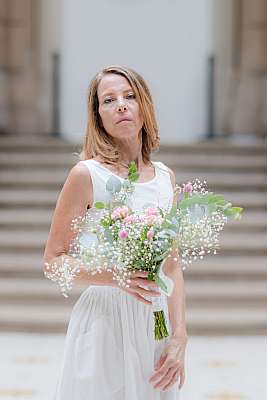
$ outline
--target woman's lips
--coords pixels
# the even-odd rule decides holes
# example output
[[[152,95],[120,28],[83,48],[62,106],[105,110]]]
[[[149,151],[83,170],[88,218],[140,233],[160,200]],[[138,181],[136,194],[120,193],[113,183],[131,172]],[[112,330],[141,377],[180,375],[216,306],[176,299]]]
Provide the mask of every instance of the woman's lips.
[[[131,122],[131,120],[126,118],[124,119],[122,119],[117,122],[117,124],[118,124],[122,122]]]

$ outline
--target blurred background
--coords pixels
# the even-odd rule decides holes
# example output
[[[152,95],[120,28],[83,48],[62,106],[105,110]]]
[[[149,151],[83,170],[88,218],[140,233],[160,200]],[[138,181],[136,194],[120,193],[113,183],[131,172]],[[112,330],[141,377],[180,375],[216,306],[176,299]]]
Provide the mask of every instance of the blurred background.
[[[232,202],[245,208],[243,220],[230,223],[223,234],[219,254],[187,268],[184,272],[187,296],[187,319],[189,338],[187,361],[187,379],[181,395],[183,400],[263,400],[267,398],[266,378],[267,334],[267,45],[267,0],[137,0],[133,1],[37,0],[0,0],[0,344],[2,356],[0,363],[0,398],[52,399],[63,351],[65,334],[72,307],[81,292],[77,286],[69,299],[62,298],[57,287],[42,275],[42,257],[56,200],[70,169],[78,160],[75,153],[80,151],[86,124],[86,96],[89,82],[99,69],[109,64],[120,64],[132,67],[143,75],[152,91],[160,127],[161,148],[152,158],[164,162],[175,171],[178,184],[194,177],[206,178],[210,189],[225,194]]]

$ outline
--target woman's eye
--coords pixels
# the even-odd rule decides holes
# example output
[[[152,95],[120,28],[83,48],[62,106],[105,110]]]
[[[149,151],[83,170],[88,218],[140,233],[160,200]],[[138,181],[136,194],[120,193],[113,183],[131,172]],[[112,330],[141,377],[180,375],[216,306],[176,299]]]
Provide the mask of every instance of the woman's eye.
[[[131,93],[127,95],[127,98],[130,99],[134,99],[135,98],[135,94],[133,93]]]
[[[108,104],[111,103],[112,99],[110,98],[108,98],[104,100],[104,104]]]

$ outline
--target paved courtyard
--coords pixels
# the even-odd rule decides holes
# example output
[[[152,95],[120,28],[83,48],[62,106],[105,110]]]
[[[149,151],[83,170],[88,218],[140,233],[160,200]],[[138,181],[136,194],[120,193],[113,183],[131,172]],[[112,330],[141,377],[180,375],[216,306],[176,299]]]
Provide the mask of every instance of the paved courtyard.
[[[267,337],[190,337],[188,343],[186,365],[186,382],[181,392],[181,400],[267,400]],[[2,333],[0,337],[0,347],[1,351],[0,364],[0,399],[10,400],[16,398],[23,400],[53,400],[53,396],[64,346],[64,335],[49,335]]]

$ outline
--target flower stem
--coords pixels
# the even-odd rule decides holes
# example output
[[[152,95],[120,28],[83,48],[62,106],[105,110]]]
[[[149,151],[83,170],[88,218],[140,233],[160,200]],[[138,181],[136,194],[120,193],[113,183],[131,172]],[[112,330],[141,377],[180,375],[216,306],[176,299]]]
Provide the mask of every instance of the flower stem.
[[[155,325],[155,339],[157,340],[161,340],[168,336],[168,330],[166,324],[164,313],[164,311],[162,310],[160,311],[154,311]]]

